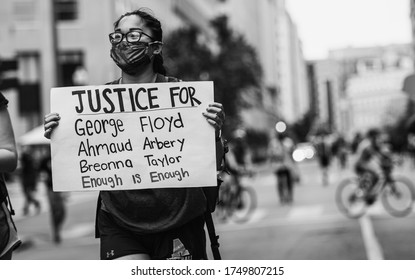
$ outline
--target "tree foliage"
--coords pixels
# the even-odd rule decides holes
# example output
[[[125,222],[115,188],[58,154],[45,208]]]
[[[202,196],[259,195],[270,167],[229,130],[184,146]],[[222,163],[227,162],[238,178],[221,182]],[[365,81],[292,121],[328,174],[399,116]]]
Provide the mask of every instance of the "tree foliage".
[[[197,29],[190,27],[192,28],[184,28],[173,31],[166,39],[165,42],[166,47],[164,50],[165,64],[167,69],[168,75],[175,76],[183,80],[192,81],[203,79],[206,74],[210,72],[211,64],[213,60],[213,55],[206,45],[199,43],[198,39],[199,35]]]
[[[168,75],[175,76],[184,80],[210,80],[214,81],[215,94],[215,100],[222,103],[224,106],[227,119],[227,130],[232,131],[239,122],[238,114],[241,108],[253,105],[246,100],[260,100],[261,95],[259,90],[262,77],[262,70],[256,54],[254,48],[247,43],[243,36],[239,35],[228,26],[228,21],[226,16],[222,16],[213,20],[211,23],[216,35],[216,41],[219,51],[217,52],[212,51],[204,42],[200,40],[201,36],[198,30],[194,28],[185,28],[174,31],[165,39],[166,48],[164,54]],[[249,95],[249,98],[244,97],[243,95]]]
[[[390,144],[391,144],[394,151],[399,152],[404,151],[407,147],[408,141],[407,143],[408,135],[408,122],[415,114],[415,103],[412,99],[408,99],[405,114],[400,118],[398,120],[394,125],[390,125],[385,128],[390,140]]]
[[[294,135],[297,141],[302,142],[306,142],[308,134],[310,133],[315,120],[315,113],[312,111],[314,110],[310,110],[304,114],[303,117],[296,122],[292,125],[292,132]]]
[[[228,27],[227,17],[221,16],[211,22],[217,34],[217,38],[221,51],[215,58],[215,68],[212,69],[211,76],[215,82],[217,90],[222,93],[223,103],[228,107],[228,115],[235,116],[237,113],[238,106],[243,106],[250,105],[243,102],[242,91],[246,91],[252,93],[252,88],[259,88],[262,77],[262,70],[253,47],[248,44],[243,36],[237,34]]]

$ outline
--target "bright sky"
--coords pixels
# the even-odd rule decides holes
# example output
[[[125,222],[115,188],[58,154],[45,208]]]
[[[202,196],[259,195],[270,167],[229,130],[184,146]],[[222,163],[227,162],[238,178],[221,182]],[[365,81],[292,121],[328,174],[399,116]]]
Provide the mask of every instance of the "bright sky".
[[[349,47],[362,47],[400,43],[409,43],[412,39],[412,35],[410,19],[410,0],[285,0],[287,8],[292,18],[297,25],[300,38],[303,44],[303,51],[306,59],[310,60],[327,58],[328,50]]]

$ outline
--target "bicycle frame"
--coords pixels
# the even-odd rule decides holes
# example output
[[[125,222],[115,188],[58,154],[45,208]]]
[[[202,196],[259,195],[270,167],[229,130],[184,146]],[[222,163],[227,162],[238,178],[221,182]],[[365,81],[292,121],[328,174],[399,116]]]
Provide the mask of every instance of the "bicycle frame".
[[[394,179],[392,175],[392,170],[388,170],[382,169],[382,176],[380,177],[378,182],[371,188],[370,193],[369,193],[367,189],[361,187],[361,180],[363,180],[363,178],[361,178],[365,175],[359,176],[359,184],[360,188],[364,191],[365,196],[372,195],[375,200],[377,200],[377,199],[382,192],[383,191],[388,187],[393,187]]]
[[[248,220],[252,212],[256,206],[256,197],[253,188],[243,182],[244,176],[250,176],[250,173],[244,173],[240,174],[227,174],[219,190],[219,200],[216,209],[216,214],[219,219],[224,220],[231,219],[237,222],[243,222]]]
[[[401,175],[393,176],[392,172],[392,168],[384,168],[378,182],[374,186],[372,177],[365,175],[371,173],[364,173],[357,176],[346,178],[339,183],[336,192],[336,202],[340,211],[350,218],[360,218],[374,202],[379,199],[382,203],[386,211],[393,216],[398,217],[403,217],[411,213],[415,198],[415,192],[413,184],[409,179]]]

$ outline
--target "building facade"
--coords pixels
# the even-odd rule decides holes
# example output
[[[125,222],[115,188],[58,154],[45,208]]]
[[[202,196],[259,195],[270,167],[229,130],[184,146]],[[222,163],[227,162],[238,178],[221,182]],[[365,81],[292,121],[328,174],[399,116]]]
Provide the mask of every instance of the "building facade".
[[[223,6],[222,11],[229,16],[232,27],[237,31],[245,36],[247,40],[257,51],[263,70],[263,88],[262,88],[265,111],[266,113],[264,118],[269,117],[271,123],[282,119],[288,123],[293,123],[304,115],[310,109],[309,90],[307,84],[307,66],[303,56],[301,41],[298,34],[296,24],[292,20],[285,6],[285,0],[259,0],[255,1],[247,0],[227,0]],[[256,114],[256,120],[260,117]],[[258,126],[258,121],[254,124]]]
[[[20,135],[32,128],[42,123],[44,114],[50,112],[50,105],[49,92],[52,87],[86,84],[102,84],[119,77],[120,71],[110,57],[110,46],[107,35],[113,30],[113,23],[122,13],[143,7],[148,7],[161,21],[165,34],[181,26],[190,25],[196,26],[209,38],[211,32],[208,27],[208,23],[214,13],[214,6],[221,1],[213,0],[196,1],[180,0],[162,0],[157,1],[143,0],[49,0],[45,1],[27,0],[5,0],[0,11],[0,59],[17,59],[20,84],[19,88],[5,91],[6,97],[11,100],[9,108],[14,124],[16,135]]]
[[[296,29],[285,8],[284,0],[146,0],[4,0],[0,14],[0,59],[16,58],[18,62],[20,86],[17,90],[11,89],[4,92],[11,101],[9,107],[14,123],[16,135],[20,135],[43,122],[43,116],[50,111],[49,91],[52,87],[88,84],[101,84],[119,77],[120,71],[115,65],[110,57],[110,46],[107,35],[113,30],[113,23],[122,13],[141,7],[149,7],[162,23],[164,34],[183,26],[195,26],[201,31],[207,45],[214,41],[214,33],[209,24],[210,20],[223,13],[229,17],[231,28],[241,33],[256,50],[264,73],[261,91],[267,113],[263,123],[268,124],[270,114],[272,121],[283,119],[292,122],[299,118],[306,110],[307,98],[305,72],[305,65],[302,55],[301,46]]]
[[[314,115],[315,113],[314,127],[319,127],[323,125],[331,131],[342,131],[345,122],[347,122],[347,117],[345,117],[345,112],[347,112],[347,108],[344,108],[341,91],[340,72],[339,64],[335,61],[327,59],[328,60],[310,61],[309,64],[309,79],[312,102],[310,105],[313,109]]]
[[[410,15],[409,15],[411,23],[412,29],[412,49],[414,54],[415,52],[415,0],[410,0]],[[414,61],[414,66],[415,64],[415,59]]]
[[[339,76],[340,80],[343,85],[341,89],[342,101],[336,109],[345,112],[347,119],[344,126],[340,127],[340,130],[350,136],[358,132],[363,133],[374,126],[380,128],[393,123],[405,112],[408,96],[402,90],[404,79],[413,72],[412,53],[412,49],[410,44],[400,44],[384,46],[363,48],[349,48],[330,51],[329,58],[337,63],[340,67]]]

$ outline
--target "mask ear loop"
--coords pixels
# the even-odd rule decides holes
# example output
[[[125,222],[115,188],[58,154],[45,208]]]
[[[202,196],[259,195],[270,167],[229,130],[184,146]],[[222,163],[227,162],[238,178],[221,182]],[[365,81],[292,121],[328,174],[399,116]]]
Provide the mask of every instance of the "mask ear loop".
[[[147,43],[150,45],[154,44],[158,44],[163,45],[163,42],[161,41],[155,41]]]

